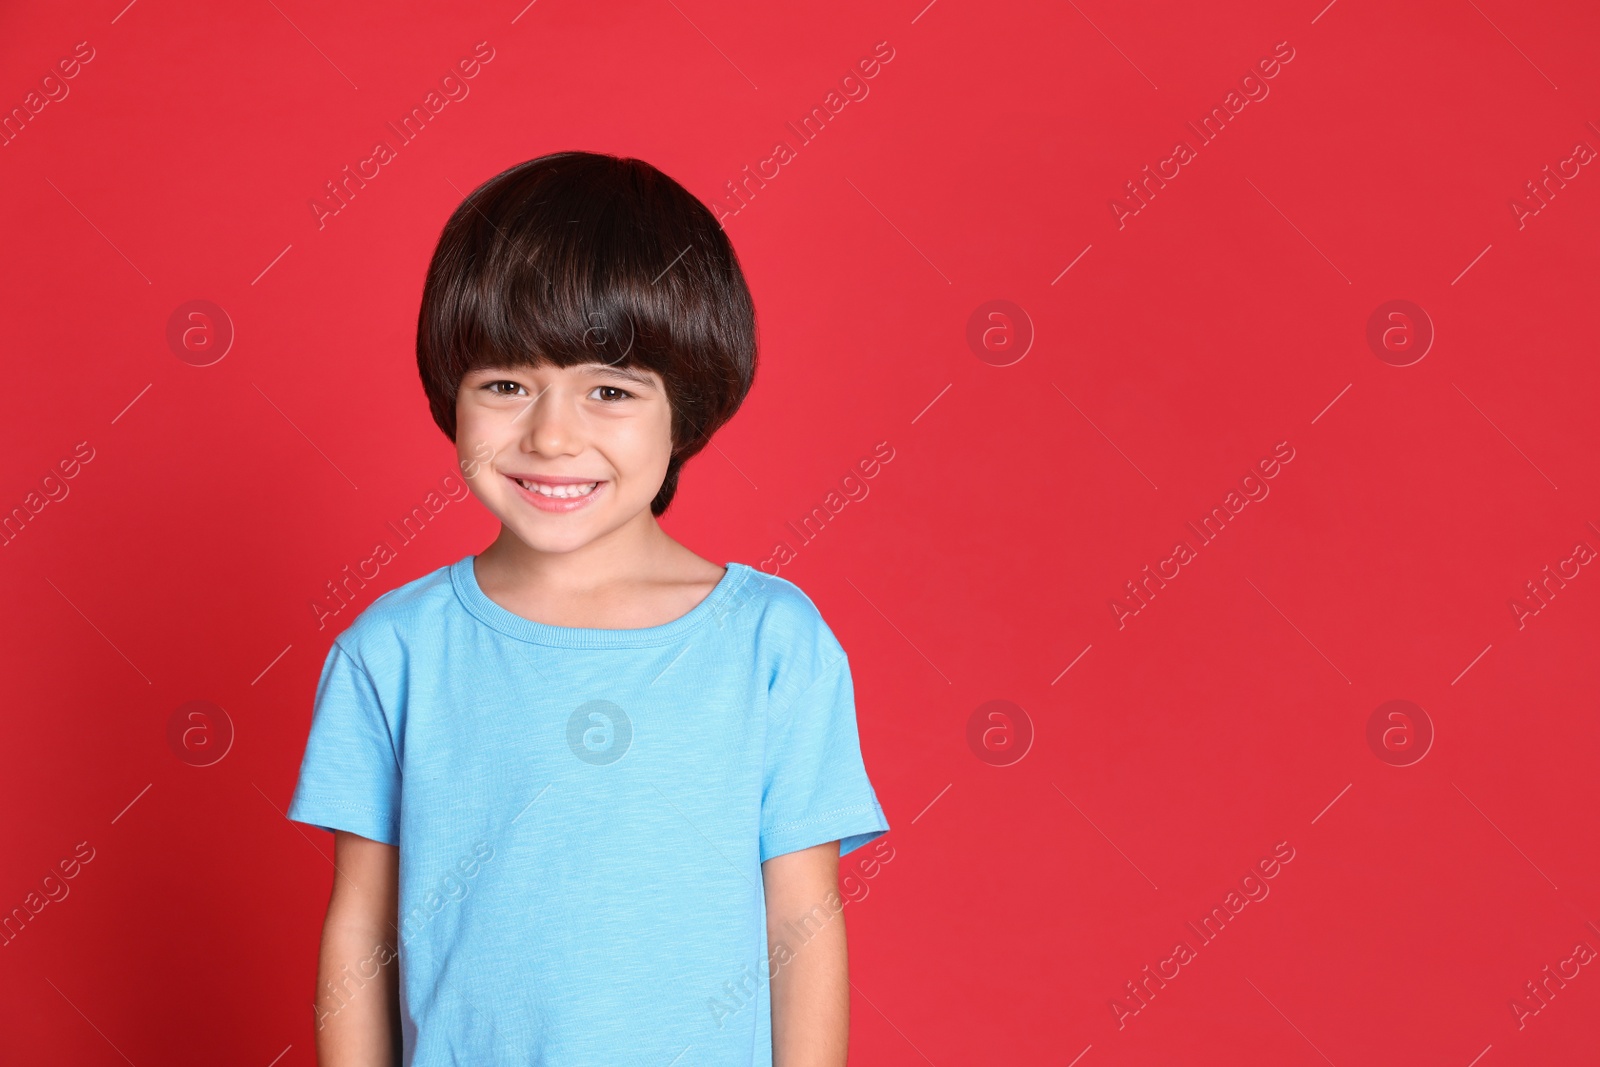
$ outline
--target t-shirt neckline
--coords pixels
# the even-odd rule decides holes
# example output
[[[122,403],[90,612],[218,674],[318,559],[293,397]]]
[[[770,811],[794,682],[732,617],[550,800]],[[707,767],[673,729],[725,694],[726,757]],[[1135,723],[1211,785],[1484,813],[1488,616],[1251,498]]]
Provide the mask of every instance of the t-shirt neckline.
[[[572,648],[629,648],[667,644],[681,639],[715,615],[748,578],[752,568],[745,564],[730,561],[725,564],[726,572],[708,595],[685,614],[666,623],[651,627],[615,629],[559,626],[525,618],[503,607],[488,597],[477,583],[474,566],[475,555],[469,554],[450,566],[450,577],[456,596],[466,610],[480,621],[506,635],[531,643]]]

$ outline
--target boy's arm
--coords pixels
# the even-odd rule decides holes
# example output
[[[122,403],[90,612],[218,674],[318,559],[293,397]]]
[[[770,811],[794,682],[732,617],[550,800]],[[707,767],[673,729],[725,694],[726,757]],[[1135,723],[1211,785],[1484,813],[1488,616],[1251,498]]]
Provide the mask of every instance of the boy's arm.
[[[846,936],[842,902],[838,893],[838,841],[834,841],[773,857],[761,864],[766,901],[774,1067],[845,1067],[847,1058],[849,997]]]
[[[322,934],[315,1005],[318,1067],[396,1067],[402,1058],[398,996],[397,920],[398,904],[398,848],[345,831],[335,830],[335,879]]]

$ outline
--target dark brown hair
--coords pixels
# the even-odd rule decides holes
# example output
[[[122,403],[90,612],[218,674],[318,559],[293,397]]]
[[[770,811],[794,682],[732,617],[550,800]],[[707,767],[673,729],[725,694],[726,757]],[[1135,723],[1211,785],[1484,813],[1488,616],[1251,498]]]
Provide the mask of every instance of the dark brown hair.
[[[734,415],[752,385],[758,360],[753,302],[732,245],[711,212],[681,185],[643,160],[579,151],[548,154],[511,167],[479,186],[457,207],[444,226],[426,276],[417,328],[417,363],[434,421],[454,441],[457,391],[464,376],[478,367],[553,364],[560,367],[599,362],[652,370],[661,375],[672,409],[672,457],[651,511],[659,517],[673,500],[682,466]]]

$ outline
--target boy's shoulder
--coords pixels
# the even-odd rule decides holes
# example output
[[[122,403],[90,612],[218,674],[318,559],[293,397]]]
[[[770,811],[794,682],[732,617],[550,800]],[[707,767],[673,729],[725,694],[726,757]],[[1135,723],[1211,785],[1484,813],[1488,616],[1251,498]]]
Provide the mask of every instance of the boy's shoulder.
[[[753,600],[761,605],[754,621],[758,647],[768,653],[770,670],[798,678],[817,678],[845,658],[846,652],[810,596],[793,581],[751,567],[743,588],[735,591],[730,612],[738,612],[740,600]]]
[[[444,610],[454,599],[451,574],[452,564],[447,564],[381,594],[355,617],[333,640],[347,650],[363,660],[369,655],[379,655],[419,633],[436,633]]]
[[[736,602],[742,598],[759,600],[772,625],[802,629],[827,628],[819,608],[803,589],[788,579],[745,565],[748,573],[741,587],[735,590],[731,598]]]

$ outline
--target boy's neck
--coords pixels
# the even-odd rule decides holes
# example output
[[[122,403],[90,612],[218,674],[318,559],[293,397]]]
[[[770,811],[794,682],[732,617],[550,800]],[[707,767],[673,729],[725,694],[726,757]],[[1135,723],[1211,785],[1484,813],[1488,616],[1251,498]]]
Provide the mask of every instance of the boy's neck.
[[[643,511],[637,519],[579,547],[564,551],[546,551],[530,545],[504,524],[494,542],[476,556],[475,572],[480,584],[506,590],[538,590],[553,595],[581,596],[620,586],[668,581],[705,562],[665,532],[649,511]]]

